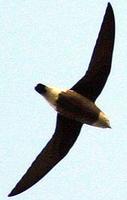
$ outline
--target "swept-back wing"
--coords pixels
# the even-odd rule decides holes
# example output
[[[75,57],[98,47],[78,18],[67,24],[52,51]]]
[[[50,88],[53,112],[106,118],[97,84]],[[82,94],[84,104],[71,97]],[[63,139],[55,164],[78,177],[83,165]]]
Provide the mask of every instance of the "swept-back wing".
[[[84,77],[79,80],[71,89],[77,92],[93,101],[95,101],[101,92],[107,80],[109,73],[110,73],[112,58],[114,44],[115,30],[115,22],[114,17],[113,10],[110,3],[109,2],[105,13],[105,14],[100,31],[96,43],[88,69]]]
[[[49,141],[45,147],[38,156],[24,175],[12,191],[8,196],[13,196],[18,194],[26,190],[36,183],[37,182],[43,177],[60,161],[68,152],[73,145],[77,138],[79,134],[82,124],[79,122],[74,121],[66,118],[58,114],[57,119],[56,129],[54,134],[50,141]]]

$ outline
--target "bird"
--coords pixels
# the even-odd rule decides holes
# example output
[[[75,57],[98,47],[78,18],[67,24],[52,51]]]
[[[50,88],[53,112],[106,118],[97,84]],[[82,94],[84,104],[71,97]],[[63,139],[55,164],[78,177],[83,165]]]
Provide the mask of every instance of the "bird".
[[[83,77],[73,86],[69,89],[62,89],[55,87],[44,85],[40,83],[35,87],[35,90],[48,101],[51,106],[55,109],[57,113],[56,126],[54,133],[50,140],[42,150],[35,160],[8,196],[10,197],[21,193],[25,191],[39,181],[59,162],[65,157],[77,139],[84,123],[93,126],[103,128],[111,128],[109,120],[105,113],[99,109],[95,103],[96,100],[102,91],[104,87],[108,77],[111,70],[113,51],[114,47],[115,33],[115,19],[113,9],[110,3],[108,3],[107,6],[100,29],[91,58],[88,69]]]

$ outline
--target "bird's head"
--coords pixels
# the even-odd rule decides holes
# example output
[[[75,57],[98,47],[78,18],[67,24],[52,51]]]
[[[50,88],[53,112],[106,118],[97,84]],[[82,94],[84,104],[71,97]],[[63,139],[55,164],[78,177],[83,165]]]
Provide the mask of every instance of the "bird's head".
[[[46,86],[40,83],[36,85],[38,86],[35,87],[35,89],[39,94],[43,95],[47,92],[46,87]]]

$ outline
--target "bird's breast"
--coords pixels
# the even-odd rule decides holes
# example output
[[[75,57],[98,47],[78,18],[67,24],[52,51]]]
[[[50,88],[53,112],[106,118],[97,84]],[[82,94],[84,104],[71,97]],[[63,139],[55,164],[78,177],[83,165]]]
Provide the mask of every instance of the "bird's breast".
[[[79,122],[84,123],[91,125],[95,123],[98,119],[100,111],[100,110],[93,102],[81,95],[71,90],[67,90],[67,91],[64,92],[64,91],[60,93],[57,100],[56,107],[57,112],[58,112],[67,117],[73,119],[77,121],[81,121]]]

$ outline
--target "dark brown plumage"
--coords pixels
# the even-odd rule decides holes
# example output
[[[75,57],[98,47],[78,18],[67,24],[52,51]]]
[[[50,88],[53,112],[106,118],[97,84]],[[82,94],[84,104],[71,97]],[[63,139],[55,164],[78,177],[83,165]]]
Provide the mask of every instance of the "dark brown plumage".
[[[57,113],[56,129],[54,134],[51,139],[35,160],[22,178],[8,196],[13,196],[18,194],[28,189],[42,178],[62,159],[68,152],[73,145],[77,138],[80,132],[82,125],[82,123],[65,117]],[[94,102],[98,96],[101,92],[105,84],[109,74],[110,73],[112,57],[114,43],[115,31],[115,24],[113,11],[109,2],[106,11],[100,31],[98,37],[92,56],[88,69],[84,77],[75,84],[71,89],[80,94],[86,97]],[[42,86],[40,84],[36,89],[40,94]],[[43,87],[44,93],[46,88]]]

